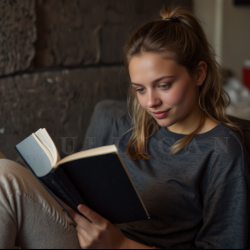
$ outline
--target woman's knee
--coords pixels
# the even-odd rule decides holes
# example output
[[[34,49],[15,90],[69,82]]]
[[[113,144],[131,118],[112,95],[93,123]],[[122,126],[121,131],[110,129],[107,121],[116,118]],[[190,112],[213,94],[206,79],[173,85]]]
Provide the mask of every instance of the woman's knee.
[[[16,177],[26,176],[29,171],[19,164],[10,160],[4,159],[0,159],[0,179],[1,179],[5,177],[12,176],[10,177],[18,176]]]
[[[2,177],[8,175],[20,175],[24,170],[25,172],[25,168],[19,164],[10,160],[4,159],[0,159],[0,177]]]
[[[37,188],[41,189],[41,185],[30,171],[24,167],[17,163],[10,160],[4,159],[0,159],[0,188],[12,193],[13,192],[17,190],[22,190],[30,192],[34,189],[38,189]]]
[[[57,205],[55,201],[47,191],[37,179],[31,172],[31,171],[25,168],[19,164],[15,162],[8,160],[0,160],[0,196],[4,194],[6,196],[13,196],[17,199],[26,199],[31,200],[37,204],[41,207],[46,207],[46,209],[51,208],[51,205]]]

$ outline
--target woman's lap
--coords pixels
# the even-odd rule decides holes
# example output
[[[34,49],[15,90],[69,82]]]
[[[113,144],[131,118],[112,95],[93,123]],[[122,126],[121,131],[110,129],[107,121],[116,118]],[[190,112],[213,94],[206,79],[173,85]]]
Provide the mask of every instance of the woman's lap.
[[[9,160],[0,159],[0,248],[14,248],[16,241],[20,247],[29,249],[32,248],[80,248],[75,227],[71,220],[68,216],[46,190],[37,180],[30,171],[18,164]]]

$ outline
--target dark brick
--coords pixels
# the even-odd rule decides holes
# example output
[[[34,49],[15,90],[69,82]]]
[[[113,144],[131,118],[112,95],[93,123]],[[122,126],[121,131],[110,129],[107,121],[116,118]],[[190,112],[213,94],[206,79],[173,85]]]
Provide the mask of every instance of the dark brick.
[[[36,46],[37,54],[35,60],[35,68],[49,67],[66,66],[84,65],[104,63],[118,63],[122,61],[122,53],[124,45],[129,36],[141,24],[148,21],[157,19],[160,9],[164,4],[169,5],[174,2],[172,0],[128,0],[124,1],[112,0],[107,0],[103,1],[97,0],[36,0],[37,5],[36,9],[37,15],[38,40]],[[174,4],[187,6],[192,8],[192,0],[175,0]]]
[[[29,69],[32,60],[35,54],[34,43],[36,39],[36,29],[35,22],[36,18],[35,9],[35,4],[34,0],[24,0],[18,1],[8,0],[2,1],[0,3],[0,75],[5,75]]]
[[[106,99],[126,100],[127,89],[128,85],[120,67],[102,67],[98,68],[90,68],[28,74],[20,76],[4,78],[0,80],[0,151],[8,158],[14,160],[18,157],[14,149],[15,145],[40,128],[46,128],[55,142],[60,152],[63,156],[61,148],[61,141],[60,137],[77,137],[77,145],[75,151],[81,148],[85,132],[95,105],[99,101]],[[68,139],[67,152],[71,151],[72,140]]]
[[[43,0],[36,0],[37,23],[38,39],[36,46],[37,53],[34,64],[36,68],[56,66],[70,66],[96,64],[100,62],[100,55],[99,32],[105,20],[105,14],[104,10],[106,5],[105,1],[100,1],[86,0],[82,1],[76,0],[51,0],[47,1]]]

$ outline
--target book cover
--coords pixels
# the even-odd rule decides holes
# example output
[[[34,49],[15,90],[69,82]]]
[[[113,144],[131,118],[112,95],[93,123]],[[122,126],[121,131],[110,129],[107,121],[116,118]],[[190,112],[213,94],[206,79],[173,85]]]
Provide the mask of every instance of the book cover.
[[[60,203],[57,198],[60,199],[77,212],[79,213],[77,209],[78,205],[82,204],[86,205],[99,214],[113,223],[119,224],[150,219],[147,211],[136,189],[123,161],[118,152],[111,152],[115,146],[105,147],[104,153],[95,155],[93,150],[85,151],[82,153],[77,153],[69,158],[74,160],[67,160],[63,159],[56,164],[56,166],[52,166],[52,161],[47,149],[42,148],[33,134],[16,146],[16,149],[33,173],[45,187],[54,197]]]

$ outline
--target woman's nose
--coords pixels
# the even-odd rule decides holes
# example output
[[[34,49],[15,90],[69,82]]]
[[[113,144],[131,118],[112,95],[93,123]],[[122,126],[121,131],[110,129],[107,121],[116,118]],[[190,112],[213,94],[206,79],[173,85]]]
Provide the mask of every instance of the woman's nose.
[[[148,95],[147,104],[148,108],[153,108],[153,107],[161,105],[161,101],[159,97],[155,94],[152,92],[153,93],[148,93]]]

